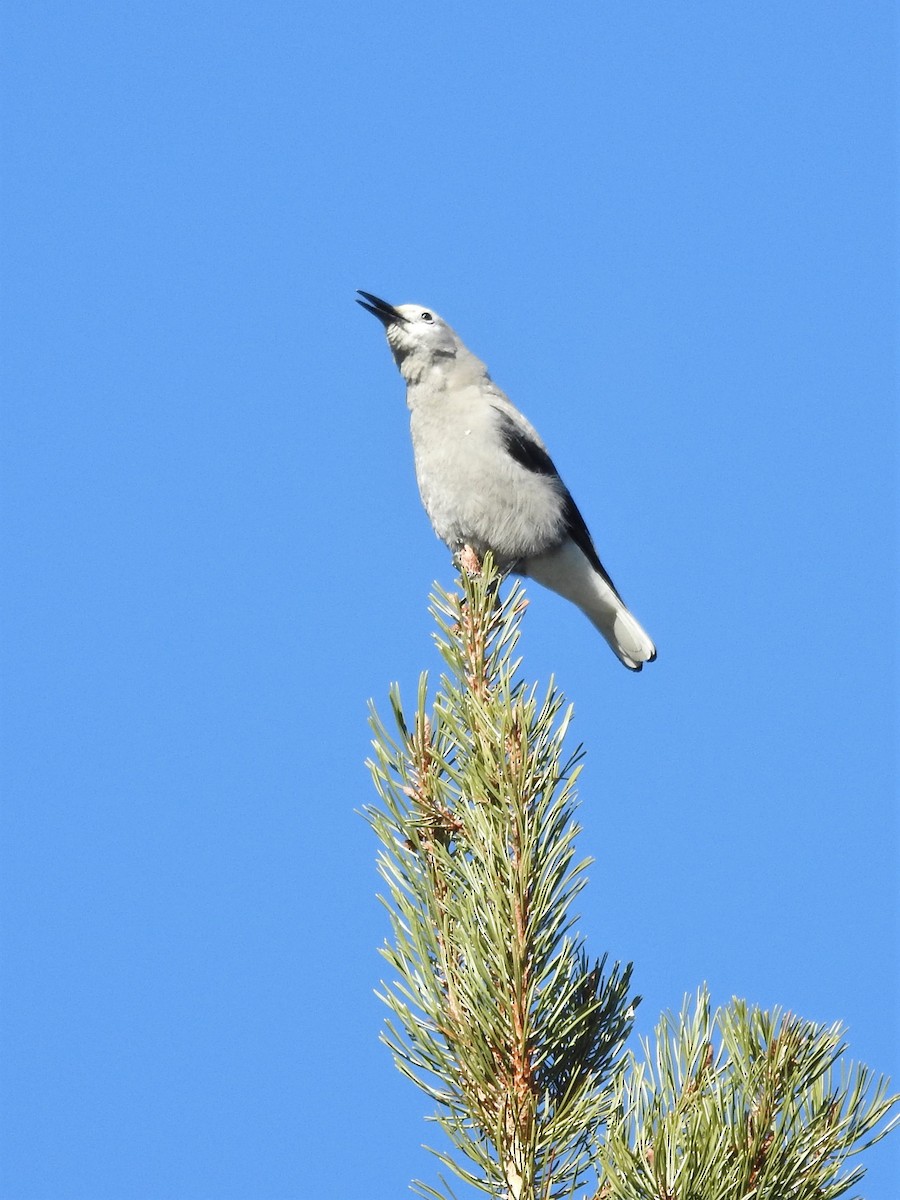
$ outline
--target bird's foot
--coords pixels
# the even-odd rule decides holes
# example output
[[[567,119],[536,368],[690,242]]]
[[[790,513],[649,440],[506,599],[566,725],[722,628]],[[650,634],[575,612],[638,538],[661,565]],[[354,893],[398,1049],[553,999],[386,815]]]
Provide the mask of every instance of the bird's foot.
[[[481,575],[482,566],[480,557],[472,547],[466,544],[458,548],[454,553],[454,560],[457,568],[471,577],[476,577]]]

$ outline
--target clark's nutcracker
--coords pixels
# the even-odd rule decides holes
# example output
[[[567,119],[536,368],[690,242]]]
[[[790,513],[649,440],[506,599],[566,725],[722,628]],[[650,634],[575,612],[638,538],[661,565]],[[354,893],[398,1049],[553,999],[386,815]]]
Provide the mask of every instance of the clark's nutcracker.
[[[465,563],[467,547],[479,557],[491,549],[499,568],[530,577],[576,604],[602,634],[621,662],[636,672],[657,656],[653,642],[625,605],[598,556],[585,523],[536,430],[492,381],[485,365],[468,350],[453,330],[432,310],[413,304],[394,306],[362,290],[360,304],[383,323],[393,356],[406,382],[417,480],[423,504],[438,536],[446,542],[460,563]]]

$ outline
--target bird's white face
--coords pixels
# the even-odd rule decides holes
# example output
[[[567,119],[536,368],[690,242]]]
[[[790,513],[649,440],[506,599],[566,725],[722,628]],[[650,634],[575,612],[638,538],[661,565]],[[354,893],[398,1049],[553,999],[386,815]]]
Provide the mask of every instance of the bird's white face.
[[[455,355],[459,345],[457,337],[451,328],[432,310],[416,304],[397,305],[395,310],[400,319],[386,324],[386,335],[393,351],[399,359],[411,354],[429,357]]]

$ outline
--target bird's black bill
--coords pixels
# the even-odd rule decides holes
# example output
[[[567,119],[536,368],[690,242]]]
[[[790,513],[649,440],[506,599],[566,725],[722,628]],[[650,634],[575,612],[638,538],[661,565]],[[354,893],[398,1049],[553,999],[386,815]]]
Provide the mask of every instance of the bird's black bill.
[[[357,289],[358,293],[366,299],[356,301],[359,305],[378,318],[385,326],[398,321],[405,321],[404,317],[391,305],[385,301],[367,292]]]

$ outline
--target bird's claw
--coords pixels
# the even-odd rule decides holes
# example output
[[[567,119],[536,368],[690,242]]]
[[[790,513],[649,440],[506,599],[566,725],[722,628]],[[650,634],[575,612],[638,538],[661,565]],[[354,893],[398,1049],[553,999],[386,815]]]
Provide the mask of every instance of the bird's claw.
[[[481,575],[482,569],[481,559],[475,550],[470,546],[466,544],[458,548],[454,553],[454,560],[458,568],[463,571],[470,577],[476,577]]]

